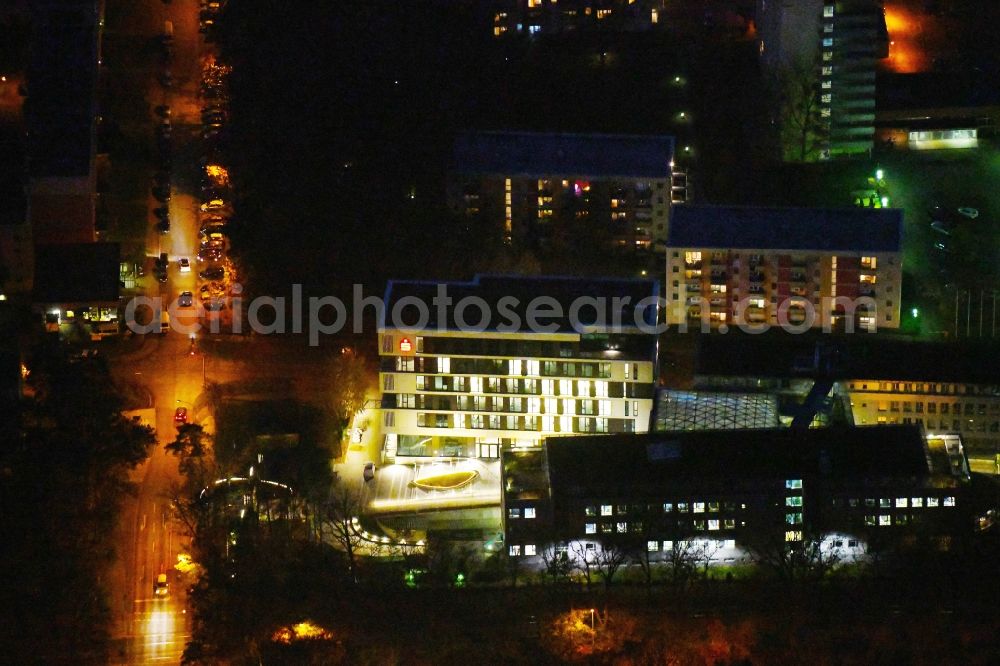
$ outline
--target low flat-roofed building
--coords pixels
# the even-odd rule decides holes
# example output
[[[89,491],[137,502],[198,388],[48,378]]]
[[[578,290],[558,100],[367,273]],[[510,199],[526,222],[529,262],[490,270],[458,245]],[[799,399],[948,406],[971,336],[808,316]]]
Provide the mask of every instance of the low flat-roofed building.
[[[801,397],[808,393],[818,375],[832,380],[832,400],[847,399],[852,422],[858,425],[915,424],[932,433],[960,433],[969,455],[993,457],[1000,449],[1000,355],[996,343],[929,343],[877,336],[790,336],[777,331],[763,335],[702,336],[696,354],[693,384],[699,391],[766,391]],[[816,364],[818,348],[829,362]]]
[[[980,140],[994,137],[1000,122],[1000,94],[994,86],[983,86],[979,75],[974,76],[955,72],[925,72],[907,74],[885,73],[879,75],[879,96],[876,117],[876,139],[880,147],[915,151],[972,149],[980,147]]]
[[[719,561],[742,557],[740,553],[769,543],[792,547],[814,541],[848,559],[863,557],[866,539],[876,534],[902,539],[918,531],[948,544],[948,538],[972,523],[963,499],[971,478],[959,439],[927,439],[917,426],[886,426],[653,433],[546,439],[542,452],[504,452],[503,469],[505,543],[511,557],[541,556],[548,548],[565,549],[579,557],[596,556],[603,548],[644,549],[655,559],[681,543],[710,542]]]
[[[385,296],[385,316],[378,327],[385,460],[396,461],[472,457],[497,459],[504,448],[538,446],[544,436],[560,433],[643,432],[649,429],[657,353],[657,282],[635,279],[499,276],[482,275],[468,282],[390,281]],[[441,291],[452,303],[439,309]]]
[[[680,205],[673,208],[668,236],[666,286],[668,324],[704,323],[713,327],[739,325],[779,325],[795,328],[861,329],[898,328],[901,296],[903,215],[901,210],[854,208],[831,209],[698,205]]]
[[[81,243],[73,244],[39,246],[36,250],[32,300],[34,311],[44,315],[48,330],[56,331],[61,324],[86,324],[92,326],[117,322],[119,318],[121,279],[120,248],[117,243]]]

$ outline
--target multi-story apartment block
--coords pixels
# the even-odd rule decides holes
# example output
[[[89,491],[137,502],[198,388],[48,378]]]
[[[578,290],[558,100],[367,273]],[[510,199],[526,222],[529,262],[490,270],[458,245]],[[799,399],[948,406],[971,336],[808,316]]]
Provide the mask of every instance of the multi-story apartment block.
[[[894,209],[824,209],[686,205],[673,208],[667,246],[667,324],[706,321],[713,326],[746,325],[786,325],[812,327],[898,328],[900,314],[902,211]]]
[[[847,560],[864,557],[866,542],[874,535],[902,541],[919,532],[939,539],[938,546],[948,546],[950,536],[972,528],[970,517],[980,511],[970,493],[970,473],[959,438],[925,438],[915,426],[861,428],[839,427],[804,430],[695,431],[633,435],[547,439],[542,450],[504,452],[502,467],[505,546],[512,557],[539,559],[548,548],[589,559],[608,547],[629,551],[644,547],[653,561],[667,558],[679,548],[699,548],[697,557],[712,563],[732,562],[756,551],[774,552],[774,548],[794,548],[807,541],[819,541],[822,549]]]
[[[595,231],[604,241],[623,251],[650,252],[655,240],[665,240],[671,204],[687,200],[687,178],[683,172],[674,172],[674,142],[672,137],[592,134],[557,134],[510,132],[481,132],[461,135],[456,142],[448,195],[450,208],[480,222],[485,228],[498,231],[506,243],[522,247],[544,249],[557,246],[566,234],[578,234],[581,226]]]
[[[805,72],[815,72],[819,131],[820,158],[871,153],[875,132],[876,69],[878,60],[888,57],[889,42],[882,5],[878,0],[758,0],[757,23],[759,30],[761,61],[765,69],[777,77],[791,76],[799,77]]]
[[[379,327],[380,373],[384,459],[391,461],[445,457],[498,458],[502,449],[513,447],[537,447],[545,436],[556,434],[647,432],[652,409],[657,347],[656,332],[658,282],[645,280],[478,276],[471,282],[446,283],[393,281],[388,284],[385,301],[386,318]],[[389,320],[402,317],[413,323],[408,308],[423,309],[429,316],[415,328]],[[440,289],[456,304],[448,314],[438,308]],[[484,311],[492,314],[482,326],[475,326]],[[463,302],[480,304],[465,308]]]
[[[27,75],[27,97],[24,103],[24,115],[27,133],[27,213],[35,244],[80,243],[94,242],[97,238],[96,223],[97,181],[96,157],[97,141],[97,91],[103,4],[93,0],[47,0],[31,3],[32,35]]]
[[[497,0],[493,3],[495,10],[493,17],[493,34],[497,37],[519,34],[529,35],[600,31],[634,32],[650,30],[667,23],[663,21],[667,0]]]

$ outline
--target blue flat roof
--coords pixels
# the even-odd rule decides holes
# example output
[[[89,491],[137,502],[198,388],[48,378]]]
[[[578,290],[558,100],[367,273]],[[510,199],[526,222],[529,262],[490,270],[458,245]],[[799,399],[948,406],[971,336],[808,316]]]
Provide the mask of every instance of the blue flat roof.
[[[669,136],[598,134],[573,134],[510,132],[469,132],[459,136],[455,143],[453,168],[458,173],[484,175],[488,174],[543,178],[556,175],[588,177],[669,178],[671,161],[674,154],[674,138]]]
[[[491,314],[491,324],[484,328],[492,331],[516,315],[520,325],[517,331],[528,331],[528,306],[538,297],[554,299],[561,311],[560,317],[540,314],[539,321],[556,324],[559,332],[588,332],[575,329],[570,313],[573,302],[580,299],[578,317],[583,325],[596,318],[595,307],[603,306],[604,322],[620,321],[624,330],[637,331],[635,306],[647,298],[641,316],[645,325],[654,326],[657,309],[655,300],[659,293],[659,283],[654,280],[603,277],[589,278],[554,276],[477,275],[469,282],[389,281],[384,300],[386,313],[391,313],[398,302],[407,323],[415,320],[406,303],[425,303],[429,319],[424,329],[462,330],[455,320],[456,305],[465,298],[475,298],[486,304]],[[451,303],[442,313],[434,302],[440,285],[446,287]],[[463,313],[465,320],[474,323],[481,319],[478,307],[470,305]],[[443,313],[445,320],[438,320]],[[538,308],[544,304],[536,302]]]
[[[669,225],[668,246],[680,248],[764,249],[799,251],[854,252],[899,252],[902,245],[903,214],[901,209],[837,208],[793,208],[699,205],[680,205],[673,208]]]

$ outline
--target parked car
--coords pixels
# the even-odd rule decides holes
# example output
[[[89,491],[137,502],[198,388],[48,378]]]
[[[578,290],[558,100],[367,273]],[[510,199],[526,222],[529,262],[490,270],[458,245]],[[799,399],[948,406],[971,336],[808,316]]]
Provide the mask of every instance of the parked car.
[[[179,269],[181,273],[190,272],[191,268],[189,259],[187,257],[179,258]]]
[[[167,206],[160,206],[153,209],[152,211],[157,218],[162,219],[168,219],[169,215],[169,210]]]
[[[156,225],[157,231],[161,234],[165,234],[169,233],[171,228],[169,219],[165,218],[158,221]]]
[[[376,467],[374,462],[366,462],[363,468],[363,478],[365,482],[372,480],[374,478]]]
[[[171,197],[171,192],[169,186],[158,185],[151,188],[151,192],[154,198],[161,203],[165,203],[169,201]]]
[[[942,222],[938,221],[934,221],[930,225],[932,229],[942,234],[951,236],[951,232],[946,224]]]
[[[207,268],[199,272],[199,276],[201,279],[212,280],[220,280],[224,278],[225,272],[224,268],[220,267],[210,267],[212,268]]]
[[[979,217],[979,213],[978,209],[967,207],[957,208],[957,212],[961,215],[970,219],[975,219]]]
[[[179,426],[188,423],[188,412],[186,407],[181,406],[175,409],[174,419],[175,425]]]

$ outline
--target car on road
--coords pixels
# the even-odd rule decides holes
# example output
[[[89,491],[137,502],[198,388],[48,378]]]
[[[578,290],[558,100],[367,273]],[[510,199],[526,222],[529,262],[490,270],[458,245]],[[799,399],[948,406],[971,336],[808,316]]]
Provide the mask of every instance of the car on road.
[[[179,268],[180,272],[183,273],[190,272],[191,268],[189,259],[187,257],[183,257],[178,260]]]
[[[171,197],[171,193],[169,185],[157,185],[151,188],[152,195],[158,202],[165,203],[169,201]]]
[[[171,109],[169,105],[159,105],[154,108],[154,112],[161,118],[167,118],[171,116]]]
[[[225,271],[223,267],[210,267],[199,272],[199,278],[207,280],[219,280],[223,279],[225,275]]]
[[[168,596],[169,592],[167,577],[167,573],[160,573],[157,577],[153,584],[154,597],[164,597]]]
[[[188,423],[188,413],[187,408],[182,406],[175,409],[174,419],[175,425],[180,426]]]
[[[934,221],[930,225],[932,229],[942,234],[950,236],[951,232],[949,228],[945,223],[939,221]]]
[[[157,218],[162,219],[169,219],[169,208],[166,206],[160,206],[153,209],[153,213]]]
[[[368,461],[370,462],[366,462],[363,468],[363,478],[365,482],[372,480],[374,478],[376,467],[374,462]]]
[[[200,251],[197,256],[197,260],[200,262],[210,262],[219,261],[222,257],[222,250],[217,248],[207,248]]]
[[[179,307],[191,307],[193,304],[193,296],[192,292],[188,291],[184,291],[180,293],[178,300]]]
[[[170,223],[169,219],[165,218],[158,221],[156,225],[157,231],[161,234],[166,234],[170,232]]]
[[[979,213],[978,209],[967,207],[957,208],[957,212],[961,215],[970,219],[975,219],[979,217]]]

